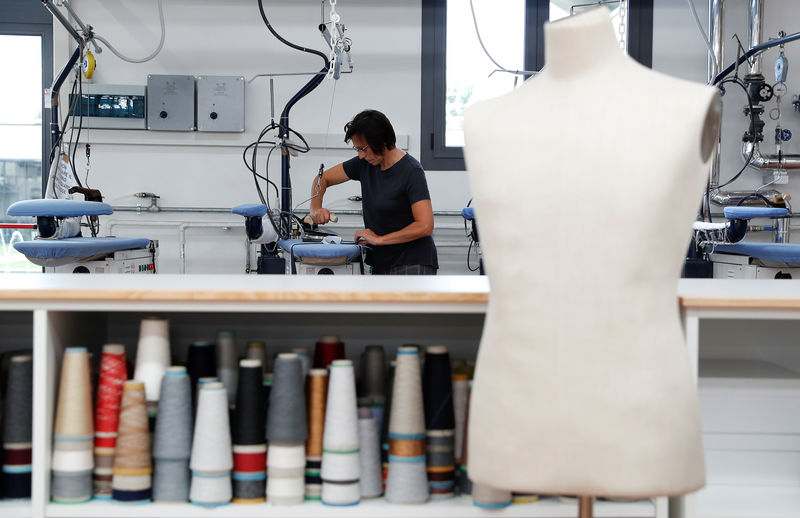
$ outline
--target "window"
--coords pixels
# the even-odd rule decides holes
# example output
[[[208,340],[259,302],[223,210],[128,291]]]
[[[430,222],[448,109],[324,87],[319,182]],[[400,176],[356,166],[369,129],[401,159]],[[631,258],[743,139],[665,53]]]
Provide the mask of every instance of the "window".
[[[549,19],[557,19],[590,6],[596,6],[598,2],[563,0],[474,0],[475,21],[468,0],[422,0],[422,95],[421,162],[427,170],[463,170],[463,112],[471,103],[501,95],[513,89],[523,77],[499,70],[498,64],[509,70],[536,71],[544,65],[543,24]],[[652,0],[628,0],[627,18],[628,24],[627,42],[629,54],[648,67],[652,61]],[[618,0],[605,0],[605,4],[619,21]],[[491,61],[481,47],[481,40],[495,62]],[[480,35],[479,41],[475,27],[476,20]]]
[[[2,226],[34,223],[32,218],[11,218],[6,215],[7,208],[16,201],[41,197],[44,186],[43,165],[49,152],[49,141],[44,114],[43,90],[52,80],[52,29],[50,15],[41,3],[22,0],[3,0],[0,10],[0,66],[2,77],[0,83],[0,224],[0,273],[24,271],[41,271],[13,249],[14,242],[33,239],[35,230],[20,228],[2,228]]]

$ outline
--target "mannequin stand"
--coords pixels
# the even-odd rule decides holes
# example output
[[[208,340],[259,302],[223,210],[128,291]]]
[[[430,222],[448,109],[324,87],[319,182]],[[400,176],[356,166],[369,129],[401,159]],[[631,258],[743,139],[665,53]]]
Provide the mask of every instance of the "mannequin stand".
[[[593,496],[579,496],[579,518],[593,518]]]

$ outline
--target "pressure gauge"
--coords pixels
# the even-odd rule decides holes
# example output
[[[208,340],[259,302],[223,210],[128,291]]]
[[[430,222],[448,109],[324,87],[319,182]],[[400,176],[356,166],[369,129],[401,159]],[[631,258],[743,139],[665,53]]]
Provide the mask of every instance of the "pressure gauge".
[[[782,97],[786,94],[788,90],[786,84],[783,82],[779,82],[774,85],[773,90],[775,96]]]

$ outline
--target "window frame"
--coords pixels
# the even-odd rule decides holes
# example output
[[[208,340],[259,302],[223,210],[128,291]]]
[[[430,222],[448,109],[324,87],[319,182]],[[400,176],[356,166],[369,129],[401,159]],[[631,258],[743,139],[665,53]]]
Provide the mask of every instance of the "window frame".
[[[53,39],[52,16],[41,3],[31,0],[2,0],[0,7],[0,34],[16,36],[41,36],[42,75],[41,96],[42,128],[42,149],[41,170],[42,196],[45,192],[48,172],[48,160],[51,149],[49,119],[49,110],[45,109],[44,98],[44,90],[51,87],[54,75],[53,70]]]
[[[439,170],[464,171],[463,147],[444,146],[445,131],[446,61],[446,10],[447,0],[421,0],[422,13],[421,106],[420,161],[426,170]],[[653,0],[628,0],[628,54],[644,65],[652,68]],[[540,70],[544,64],[544,24],[549,18],[550,0],[526,0],[524,70]]]

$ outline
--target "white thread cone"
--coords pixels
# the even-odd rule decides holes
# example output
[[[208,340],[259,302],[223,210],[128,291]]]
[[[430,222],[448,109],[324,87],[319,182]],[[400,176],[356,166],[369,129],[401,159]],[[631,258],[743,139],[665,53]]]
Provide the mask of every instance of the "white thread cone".
[[[147,403],[157,403],[160,395],[161,382],[166,370],[170,365],[169,320],[158,317],[147,317],[141,320],[139,338],[138,342],[134,375],[134,379],[143,381],[145,385],[145,392]]]

